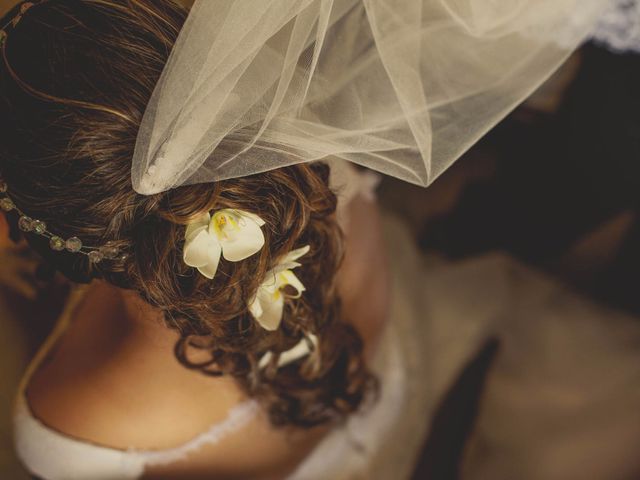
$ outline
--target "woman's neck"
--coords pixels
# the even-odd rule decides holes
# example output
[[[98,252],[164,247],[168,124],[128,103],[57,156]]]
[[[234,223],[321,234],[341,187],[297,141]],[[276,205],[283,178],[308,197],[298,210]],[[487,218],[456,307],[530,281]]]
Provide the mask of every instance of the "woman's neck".
[[[107,322],[112,328],[113,338],[126,343],[143,341],[138,345],[146,345],[146,348],[156,348],[171,352],[177,338],[177,333],[166,326],[162,312],[157,308],[150,305],[146,302],[135,292],[118,288],[103,281],[97,281],[92,286],[92,299],[106,315],[91,316],[99,322]]]

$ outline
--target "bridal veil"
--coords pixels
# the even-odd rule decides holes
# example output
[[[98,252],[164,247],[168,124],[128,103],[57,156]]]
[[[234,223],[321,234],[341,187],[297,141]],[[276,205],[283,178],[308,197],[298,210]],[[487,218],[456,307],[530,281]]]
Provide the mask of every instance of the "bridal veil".
[[[538,87],[587,36],[608,0],[196,0],[149,102],[138,136],[132,169],[133,186],[140,194],[154,194],[182,185],[215,181],[250,175],[280,167],[335,156],[416,184],[427,186],[474,143]]]

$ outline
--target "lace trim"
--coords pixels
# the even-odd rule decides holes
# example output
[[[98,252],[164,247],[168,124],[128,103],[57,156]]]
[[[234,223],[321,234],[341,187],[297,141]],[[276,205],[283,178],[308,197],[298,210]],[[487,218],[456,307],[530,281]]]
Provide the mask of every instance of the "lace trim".
[[[601,18],[592,35],[592,40],[596,43],[601,45],[617,53],[635,52],[640,54],[640,0],[613,0],[612,8],[608,9]]]
[[[239,430],[255,417],[259,409],[259,404],[254,400],[249,400],[236,406],[230,410],[227,418],[223,421],[213,426],[210,430],[199,435],[181,446],[171,449],[167,449],[159,451],[143,451],[131,450],[130,453],[137,455],[142,461],[145,466],[160,465],[167,465],[187,458],[189,454],[193,453],[205,446],[218,443],[231,434]]]

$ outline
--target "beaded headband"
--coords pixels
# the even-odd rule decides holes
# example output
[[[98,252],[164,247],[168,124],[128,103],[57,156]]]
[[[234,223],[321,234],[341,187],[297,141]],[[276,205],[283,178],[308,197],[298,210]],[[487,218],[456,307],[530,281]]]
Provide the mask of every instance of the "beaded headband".
[[[109,245],[99,247],[85,246],[81,240],[76,236],[65,239],[49,231],[45,222],[40,220],[31,218],[18,208],[7,193],[8,189],[6,182],[0,180],[0,209],[6,212],[16,211],[19,215],[18,226],[20,230],[26,233],[33,233],[39,236],[49,239],[49,245],[52,250],[59,252],[65,250],[72,253],[79,253],[87,256],[92,263],[98,263],[105,259],[109,260],[113,260],[118,257],[119,251],[116,247]]]
[[[0,46],[2,46],[5,41],[7,37],[6,29],[10,26],[14,28],[22,18],[25,13],[32,7],[36,4],[33,2],[24,2],[20,7],[19,11],[13,19],[11,20],[0,29]],[[39,0],[41,1],[36,3],[43,3],[48,0]]]
[[[26,233],[33,233],[42,237],[49,239],[49,245],[52,250],[57,252],[64,251],[86,255],[92,263],[98,263],[105,259],[110,260],[115,260],[118,256],[119,252],[116,247],[108,245],[100,247],[85,246],[78,237],[72,237],[65,239],[53,233],[48,230],[45,222],[40,220],[31,218],[15,205],[14,201],[7,195],[8,188],[7,183],[0,179],[0,209],[6,212],[16,211],[19,215],[18,226],[20,230]],[[39,2],[24,2],[15,17],[6,24],[0,30],[0,48],[2,48],[7,38],[7,27],[15,28],[18,23],[26,12],[37,3],[43,3],[48,0],[42,0]]]

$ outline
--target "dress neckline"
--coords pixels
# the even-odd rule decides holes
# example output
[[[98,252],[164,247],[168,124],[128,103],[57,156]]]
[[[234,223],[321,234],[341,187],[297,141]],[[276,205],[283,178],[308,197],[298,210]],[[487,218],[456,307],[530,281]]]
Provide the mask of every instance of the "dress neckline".
[[[240,428],[254,417],[259,412],[259,403],[253,399],[248,399],[232,407],[224,419],[209,426],[209,428],[191,439],[175,447],[160,449],[149,449],[121,448],[105,445],[68,434],[60,431],[48,425],[36,416],[29,403],[27,392],[30,381],[70,325],[73,315],[82,303],[89,289],[89,285],[73,286],[61,315],[53,329],[28,365],[19,385],[14,405],[14,416],[19,417],[28,422],[32,430],[43,434],[50,438],[57,438],[62,442],[113,453],[138,456],[145,460],[145,464],[166,464],[177,460],[205,445],[221,441],[224,436]]]

